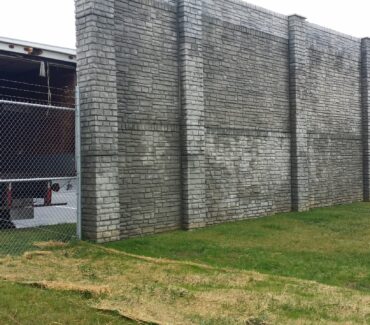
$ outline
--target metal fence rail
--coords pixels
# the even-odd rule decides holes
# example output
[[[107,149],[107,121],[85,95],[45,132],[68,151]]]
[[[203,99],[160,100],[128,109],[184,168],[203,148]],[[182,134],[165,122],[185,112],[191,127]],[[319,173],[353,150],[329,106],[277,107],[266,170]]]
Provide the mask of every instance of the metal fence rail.
[[[77,196],[79,181],[77,177],[76,150],[76,111],[74,107],[66,107],[33,103],[11,101],[7,99],[0,101],[0,255],[7,254],[17,254],[37,247],[37,242],[54,240],[59,241],[68,241],[77,238],[77,215],[78,209]]]

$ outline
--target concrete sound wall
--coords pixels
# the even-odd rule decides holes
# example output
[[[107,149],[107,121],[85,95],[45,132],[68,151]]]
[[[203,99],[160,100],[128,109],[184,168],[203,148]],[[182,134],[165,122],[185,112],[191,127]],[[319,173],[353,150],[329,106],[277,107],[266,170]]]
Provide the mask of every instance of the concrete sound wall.
[[[81,96],[82,154],[82,195],[83,231],[86,238],[105,241],[181,228],[190,229],[217,223],[294,210],[302,211],[314,207],[369,199],[369,89],[370,39],[358,39],[308,23],[305,18],[295,15],[288,17],[236,0],[77,0],[78,76]]]

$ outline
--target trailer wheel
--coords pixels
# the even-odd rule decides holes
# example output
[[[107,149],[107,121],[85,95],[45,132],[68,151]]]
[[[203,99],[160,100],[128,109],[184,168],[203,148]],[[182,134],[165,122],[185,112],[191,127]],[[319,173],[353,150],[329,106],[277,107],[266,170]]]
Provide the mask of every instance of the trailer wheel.
[[[60,188],[60,187],[59,183],[53,183],[51,187],[53,192],[59,192]]]

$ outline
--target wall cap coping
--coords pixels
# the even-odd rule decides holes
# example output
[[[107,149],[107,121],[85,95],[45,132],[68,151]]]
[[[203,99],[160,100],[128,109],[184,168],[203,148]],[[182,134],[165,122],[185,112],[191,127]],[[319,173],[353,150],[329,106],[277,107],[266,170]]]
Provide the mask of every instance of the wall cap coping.
[[[307,18],[301,15],[297,14],[291,14],[293,15],[288,15],[288,18],[294,18],[292,17],[298,18],[304,20],[308,19]]]

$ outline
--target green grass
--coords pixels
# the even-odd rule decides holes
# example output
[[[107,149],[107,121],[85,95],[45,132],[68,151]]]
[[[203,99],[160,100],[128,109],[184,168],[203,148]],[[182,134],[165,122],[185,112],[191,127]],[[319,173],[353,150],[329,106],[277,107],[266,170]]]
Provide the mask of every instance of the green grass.
[[[0,258],[0,278],[11,282],[0,281],[0,324],[126,324],[125,318],[100,312],[96,308],[115,311],[129,318],[171,323],[175,317],[179,324],[265,324],[298,324],[370,324],[370,203],[355,204],[316,209],[303,213],[286,213],[263,218],[224,224],[188,232],[178,231],[142,238],[131,239],[104,245],[93,245],[89,243],[76,243],[66,246],[51,245],[23,255]],[[22,243],[19,250],[23,252],[26,247],[33,249],[32,242],[53,239],[48,234],[61,232],[59,227],[50,231],[36,233],[26,230],[8,232],[12,236],[16,233]],[[0,232],[0,251],[7,240],[4,232]]]
[[[263,218],[219,225],[189,232],[179,231],[158,235],[121,241],[107,244],[108,247],[136,254],[154,257],[163,257],[180,260],[188,260],[205,263],[215,266],[258,271],[264,273],[317,281],[322,283],[361,290],[366,292],[370,292],[370,203],[356,203],[355,204],[316,209],[302,213],[285,213]]]
[[[60,225],[47,226],[32,228],[22,229],[18,229],[0,230],[0,256],[10,254],[12,255],[17,254],[21,254],[27,251],[35,249],[33,243],[53,240],[54,241],[68,241],[76,237],[76,224],[58,224]]]
[[[75,325],[92,324],[96,325],[103,324],[107,325],[124,324],[135,324],[127,321],[120,316],[101,312],[87,306],[86,301],[87,299],[78,294],[62,292],[40,289],[28,286],[16,284],[8,282],[0,281],[0,324],[5,325],[11,325],[20,324],[25,325],[30,324],[71,324]]]
[[[80,242],[69,245],[44,247],[41,251],[29,252],[21,256],[7,257],[0,259],[0,278],[18,284],[0,293],[0,325],[3,324],[1,317],[13,324],[81,324],[99,324],[98,320],[103,316],[124,316],[117,322],[123,324],[126,319],[142,320],[147,324],[178,324],[185,325],[202,324],[213,325],[280,324],[370,324],[370,295],[360,291],[325,285],[316,282],[287,277],[282,277],[249,271],[211,267],[207,265],[164,259],[149,258],[108,249],[103,246]],[[97,310],[107,310],[116,314],[101,315]],[[116,319],[112,318],[111,323],[116,324]]]

